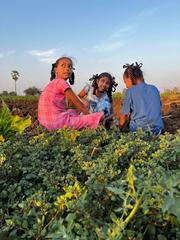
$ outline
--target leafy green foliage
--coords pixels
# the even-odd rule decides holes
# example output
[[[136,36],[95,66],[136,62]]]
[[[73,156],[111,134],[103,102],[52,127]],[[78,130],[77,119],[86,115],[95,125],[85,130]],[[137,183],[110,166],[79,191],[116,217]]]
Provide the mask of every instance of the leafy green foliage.
[[[0,158],[2,158],[0,169],[0,239],[68,239],[72,240],[113,239],[120,239],[124,240],[131,239],[179,239],[180,235],[179,229],[180,225],[179,207],[180,201],[179,172],[180,158],[179,154],[180,140],[180,131],[174,135],[168,134],[158,137],[150,136],[141,131],[134,133],[122,134],[115,128],[108,132],[102,128],[92,130],[84,130],[80,132],[73,130],[60,130],[53,132],[46,132],[34,137],[28,137],[22,134],[0,144]]]
[[[16,116],[12,116],[10,111],[4,101],[2,101],[2,108],[0,111],[0,136],[3,136],[4,138],[8,138],[12,136],[13,136],[14,133],[17,132],[21,134],[24,130],[26,128],[31,125],[31,117],[29,116],[25,117],[27,118],[22,118],[17,115]]]

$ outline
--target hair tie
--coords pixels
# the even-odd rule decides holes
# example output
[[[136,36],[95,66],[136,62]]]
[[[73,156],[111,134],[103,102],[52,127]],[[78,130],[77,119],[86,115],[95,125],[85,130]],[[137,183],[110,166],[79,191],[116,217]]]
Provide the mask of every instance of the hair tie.
[[[133,64],[126,64],[122,66],[124,67],[122,68],[127,68],[125,69],[130,68],[131,68],[135,65]]]
[[[141,68],[143,64],[141,63],[138,64],[136,61],[136,67]]]
[[[99,78],[99,75],[97,74],[93,75],[89,80],[89,81],[93,81]]]

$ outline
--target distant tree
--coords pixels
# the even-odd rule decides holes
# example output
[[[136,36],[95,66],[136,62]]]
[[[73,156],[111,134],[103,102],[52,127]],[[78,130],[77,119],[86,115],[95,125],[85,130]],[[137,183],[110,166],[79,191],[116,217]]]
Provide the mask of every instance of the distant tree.
[[[12,78],[15,82],[15,92],[17,96],[16,80],[17,81],[20,75],[18,71],[17,70],[13,70],[11,73]]]
[[[1,92],[3,93],[0,94],[2,96],[8,96],[9,92],[8,94],[8,91],[5,90]]]
[[[173,92],[176,93],[180,93],[180,88],[175,86],[173,89]]]
[[[32,87],[27,88],[29,89],[24,90],[25,95],[29,95],[36,96],[40,95],[41,91],[41,90],[34,86]]]
[[[17,93],[14,91],[12,91],[8,93],[10,94],[8,95],[13,96],[17,96]]]
[[[163,93],[168,94],[179,94],[180,92],[180,88],[175,86],[176,87],[174,87],[170,89],[165,89]]]

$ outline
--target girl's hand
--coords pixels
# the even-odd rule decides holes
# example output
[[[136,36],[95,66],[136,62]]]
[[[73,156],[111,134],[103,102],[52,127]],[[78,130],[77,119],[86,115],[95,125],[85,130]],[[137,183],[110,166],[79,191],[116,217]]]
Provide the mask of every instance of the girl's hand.
[[[105,126],[107,121],[113,120],[114,114],[112,114],[106,117],[104,117],[103,124]]]
[[[114,116],[114,114],[112,114],[108,116],[105,118],[105,121],[110,120],[112,120]]]
[[[87,99],[82,99],[82,101],[84,105],[87,109],[90,109],[90,105]]]

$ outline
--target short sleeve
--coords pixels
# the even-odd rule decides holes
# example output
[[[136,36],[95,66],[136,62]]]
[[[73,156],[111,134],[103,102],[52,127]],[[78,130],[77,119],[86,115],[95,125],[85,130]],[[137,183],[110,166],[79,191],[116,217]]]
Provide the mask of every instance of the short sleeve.
[[[58,92],[62,94],[64,94],[66,90],[70,88],[70,85],[66,82],[68,81],[63,80],[59,80],[58,78],[57,86],[56,84]]]
[[[129,89],[127,89],[124,97],[122,111],[120,112],[124,115],[129,114],[131,111],[131,95]]]
[[[89,93],[90,88],[90,84],[86,83],[85,87],[83,89],[87,95],[88,91]]]

